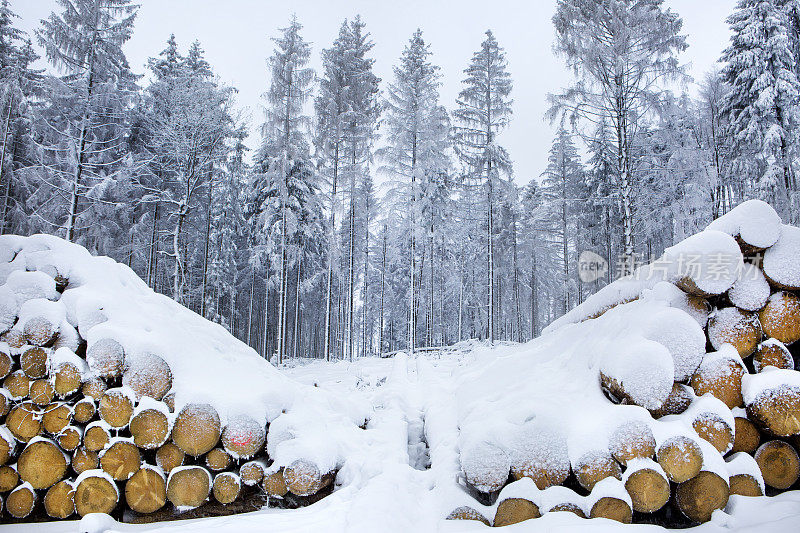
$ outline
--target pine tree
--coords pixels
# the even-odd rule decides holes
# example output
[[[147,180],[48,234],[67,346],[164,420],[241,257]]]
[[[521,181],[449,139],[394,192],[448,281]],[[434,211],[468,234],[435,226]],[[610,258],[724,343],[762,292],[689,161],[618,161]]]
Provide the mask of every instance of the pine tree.
[[[726,63],[722,77],[731,87],[722,111],[729,124],[729,129],[737,155],[737,169],[752,176],[762,194],[778,206],[793,221],[798,220],[797,187],[792,163],[797,159],[798,121],[797,101],[800,96],[800,82],[797,75],[797,60],[792,49],[790,35],[792,31],[786,2],[782,0],[739,0],[735,12],[727,19],[733,33],[730,46],[723,52],[722,60]]]
[[[416,245],[421,233],[420,187],[426,187],[424,180],[438,175],[448,167],[447,155],[449,127],[447,113],[439,103],[440,69],[429,62],[430,50],[422,37],[422,32],[418,29],[411,38],[400,59],[400,64],[394,68],[394,81],[390,83],[384,105],[386,112],[384,120],[386,144],[377,154],[386,162],[381,169],[391,178],[395,190],[393,194],[401,204],[394,207],[409,212],[408,232],[410,260],[408,348],[411,353],[415,348],[416,324],[414,320],[417,300],[415,275],[417,266]]]
[[[633,194],[636,176],[635,146],[641,123],[655,111],[654,104],[658,102],[663,92],[663,83],[681,78],[684,73],[675,56],[687,48],[685,37],[681,35],[682,21],[675,13],[663,7],[663,0],[610,0],[603,2],[592,0],[559,0],[553,20],[557,34],[556,51],[565,57],[567,64],[577,77],[577,83],[562,95],[551,95],[551,119],[565,113],[573,123],[581,122],[593,129],[603,119],[612,132],[615,151],[615,177],[623,223],[623,264],[632,265],[634,254],[634,219],[636,215]]]
[[[494,234],[494,193],[500,174],[511,174],[511,161],[507,151],[496,143],[496,134],[507,125],[512,113],[512,102],[509,98],[512,87],[511,77],[507,70],[507,62],[503,51],[491,31],[487,31],[480,49],[473,56],[469,66],[465,71],[467,77],[461,82],[464,86],[457,100],[458,107],[453,114],[458,124],[454,129],[456,153],[467,167],[469,180],[485,183],[486,190],[487,254],[487,335],[490,343],[494,343],[495,333],[494,319],[495,315]]]

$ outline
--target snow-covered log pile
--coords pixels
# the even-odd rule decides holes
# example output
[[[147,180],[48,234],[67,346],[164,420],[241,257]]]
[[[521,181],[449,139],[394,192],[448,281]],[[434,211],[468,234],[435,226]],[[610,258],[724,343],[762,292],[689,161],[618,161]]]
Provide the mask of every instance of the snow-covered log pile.
[[[800,487],[800,372],[796,371],[800,333],[800,229],[784,225],[773,209],[762,201],[745,202],[696,235],[667,250],[663,257],[605,288],[556,322],[524,349],[500,349],[496,359],[466,375],[458,388],[460,461],[464,482],[477,501],[454,510],[450,518],[481,520],[496,526],[511,524],[557,510],[588,517],[605,517],[620,521],[682,525],[708,521],[715,510],[724,509],[731,495],[759,496]]]
[[[5,519],[64,518],[96,512],[146,514],[165,509],[186,510],[212,501],[227,505],[257,486],[271,496],[292,501],[288,505],[302,504],[325,494],[342,464],[344,453],[363,431],[366,412],[353,404],[337,400],[324,391],[292,382],[221,327],[205,320],[167,298],[150,290],[130,269],[107,258],[93,257],[84,249],[54,237],[39,235],[31,237],[0,236],[0,497]]]

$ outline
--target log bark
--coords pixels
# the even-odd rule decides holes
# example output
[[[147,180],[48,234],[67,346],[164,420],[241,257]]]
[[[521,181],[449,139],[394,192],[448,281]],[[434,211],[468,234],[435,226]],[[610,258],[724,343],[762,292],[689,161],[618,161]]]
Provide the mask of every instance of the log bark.
[[[496,512],[493,525],[499,527],[519,523],[531,519],[539,518],[541,514],[537,505],[531,501],[521,498],[509,498],[499,502]]]
[[[773,488],[784,490],[789,488],[800,478],[800,459],[797,452],[791,445],[783,441],[773,440],[765,443],[760,446],[755,455],[755,459],[762,473],[765,484]]]
[[[164,476],[153,467],[143,467],[134,473],[127,481],[125,485],[125,497],[128,507],[132,510],[139,513],[152,513],[162,508],[166,502],[166,481]]]
[[[34,489],[46,489],[63,479],[66,473],[68,464],[66,456],[55,443],[47,440],[38,440],[26,446],[18,458],[17,469],[22,481],[30,483]]]
[[[109,514],[116,508],[119,499],[119,495],[117,487],[105,477],[100,475],[88,475],[76,486],[75,497],[75,505],[77,513],[82,517],[91,513],[102,513]]]
[[[45,510],[48,516],[55,519],[65,519],[75,514],[75,503],[74,499],[75,493],[75,488],[73,482],[63,479],[48,489],[43,500]]]
[[[668,439],[659,446],[656,456],[659,464],[665,472],[670,481],[677,483],[682,483],[698,475],[702,467],[703,457],[700,446],[693,440],[685,436],[679,435]]]
[[[676,501],[679,509],[685,516],[694,522],[704,523],[709,521],[714,510],[724,509],[728,502],[730,491],[727,481],[715,473],[707,471],[701,471],[698,475],[689,480],[678,485],[676,489]]]
[[[179,508],[194,508],[203,504],[208,498],[210,494],[212,486],[211,475],[205,468],[197,466],[191,466],[182,468],[174,472],[169,476],[167,490],[167,498],[174,505]]]
[[[107,473],[116,481],[126,481],[141,467],[141,455],[138,448],[131,442],[122,440],[118,440],[100,454],[100,463],[101,469]]]
[[[183,408],[177,416],[172,431],[172,441],[188,455],[196,457],[210,451],[217,445],[221,433],[220,420],[216,411],[210,404],[189,404]]]

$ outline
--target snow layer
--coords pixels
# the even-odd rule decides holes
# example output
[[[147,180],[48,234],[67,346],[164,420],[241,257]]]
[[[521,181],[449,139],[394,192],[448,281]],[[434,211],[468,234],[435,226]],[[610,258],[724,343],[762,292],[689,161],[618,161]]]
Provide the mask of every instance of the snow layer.
[[[781,236],[777,243],[766,251],[763,258],[763,270],[767,277],[777,284],[785,288],[794,289],[800,288],[800,261],[796,261],[800,253],[800,228],[784,225],[782,229]]]
[[[721,231],[735,237],[739,236],[745,243],[757,248],[767,248],[775,244],[781,234],[781,218],[770,205],[760,200],[749,200],[742,203],[710,224],[706,229]]]
[[[770,295],[770,286],[760,268],[750,263],[745,263],[740,271],[737,279],[733,286],[728,293],[730,301],[737,307],[749,311],[757,311],[765,305]]]

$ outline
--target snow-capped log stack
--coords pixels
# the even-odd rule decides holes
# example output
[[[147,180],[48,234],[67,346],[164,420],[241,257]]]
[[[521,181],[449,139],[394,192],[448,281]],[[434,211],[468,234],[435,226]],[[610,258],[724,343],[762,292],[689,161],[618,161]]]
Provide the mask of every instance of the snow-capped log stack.
[[[605,516],[625,522],[642,520],[676,526],[708,521],[716,509],[724,509],[731,495],[758,496],[800,486],[800,336],[800,229],[786,225],[768,204],[749,200],[714,222],[704,231],[668,249],[660,259],[606,287],[552,324],[524,349],[497,348],[482,372],[472,371],[458,388],[462,480],[479,502],[464,503],[450,518],[483,519],[498,526],[536,518],[548,512],[567,510],[586,516]]]
[[[0,236],[0,505],[3,509],[1,520],[23,521],[67,518],[99,512],[134,517],[172,507],[180,511],[216,502],[214,513],[242,498],[262,494],[284,499],[287,506],[301,505],[329,491],[341,461],[341,441],[359,433],[366,414],[346,400],[333,398],[320,389],[301,385],[288,379],[218,325],[210,323],[167,298],[151,291],[130,269],[107,258],[92,257],[85,249],[50,236],[39,235],[31,237]],[[321,428],[337,425],[342,431],[320,435]],[[265,449],[269,427],[271,450]]]

